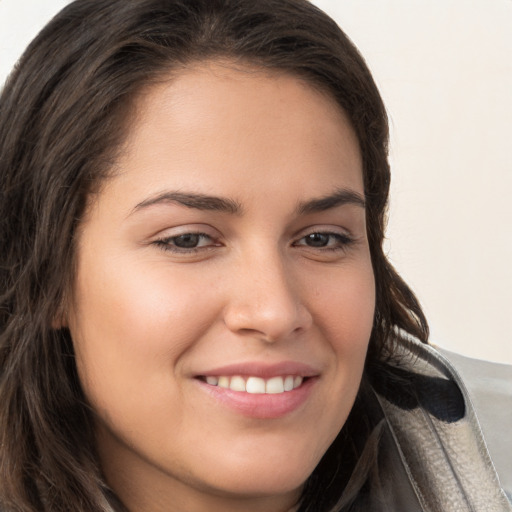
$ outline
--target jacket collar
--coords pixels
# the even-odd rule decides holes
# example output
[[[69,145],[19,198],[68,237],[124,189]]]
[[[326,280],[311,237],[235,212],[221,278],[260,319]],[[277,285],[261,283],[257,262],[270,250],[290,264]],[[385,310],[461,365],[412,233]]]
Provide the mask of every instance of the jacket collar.
[[[449,361],[431,347],[402,334],[396,341],[396,360],[387,364],[385,377],[376,377],[371,380],[374,395],[385,425],[380,447],[379,462],[379,473],[384,475],[379,510],[391,510],[395,512],[436,512],[447,511],[470,512],[512,512],[512,507],[500,487],[498,478],[491,461],[468,393],[460,377]]]

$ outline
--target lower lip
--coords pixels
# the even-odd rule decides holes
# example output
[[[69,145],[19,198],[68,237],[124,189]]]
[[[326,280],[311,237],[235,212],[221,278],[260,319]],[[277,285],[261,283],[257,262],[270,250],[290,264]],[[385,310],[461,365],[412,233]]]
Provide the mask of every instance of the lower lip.
[[[300,387],[282,393],[274,394],[253,394],[245,392],[239,392],[217,386],[212,386],[201,380],[197,380],[203,390],[222,404],[239,413],[248,417],[260,419],[270,419],[279,418],[287,415],[300,408],[307,400],[317,380],[314,376],[305,380]]]

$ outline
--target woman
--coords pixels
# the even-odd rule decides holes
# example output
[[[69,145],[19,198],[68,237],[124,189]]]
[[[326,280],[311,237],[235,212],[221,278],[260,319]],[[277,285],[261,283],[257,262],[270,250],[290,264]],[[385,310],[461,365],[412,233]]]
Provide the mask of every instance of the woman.
[[[319,511],[346,510],[511,510],[491,465],[462,386],[442,357],[425,347],[429,330],[417,300],[381,252],[390,174],[387,162],[388,129],[384,107],[370,74],[358,52],[331,19],[303,0],[80,0],[65,8],[31,44],[2,92],[0,120],[1,210],[1,498],[4,510],[172,510]]]

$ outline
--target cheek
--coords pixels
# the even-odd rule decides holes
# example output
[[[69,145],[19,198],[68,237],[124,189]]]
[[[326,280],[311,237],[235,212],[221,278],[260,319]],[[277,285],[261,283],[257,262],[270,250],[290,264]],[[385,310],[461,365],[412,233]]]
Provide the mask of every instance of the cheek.
[[[170,338],[174,338],[177,342],[187,334],[183,327],[195,326],[200,329],[201,322],[196,313],[198,308],[205,310],[207,304],[211,304],[206,290],[198,290],[197,283],[191,282],[190,273],[183,276],[178,272],[171,273],[164,265],[137,265],[136,261],[115,261],[111,262],[107,260],[102,267],[88,265],[79,274],[76,297],[76,319],[84,321],[80,324],[94,331],[94,337],[111,338],[125,345],[133,343],[141,349],[153,347],[151,341],[158,345],[160,340],[168,351]]]
[[[372,267],[369,258],[348,263],[335,269],[331,268],[325,275],[317,274],[314,280],[303,281],[308,291],[309,305],[315,319],[315,327],[321,333],[319,345],[324,353],[329,354],[330,370],[326,375],[325,389],[330,390],[323,398],[322,415],[325,420],[322,427],[316,422],[313,428],[318,432],[323,429],[316,439],[318,446],[315,452],[320,456],[324,453],[343,427],[351,410],[361,383],[369,340],[372,332],[375,304],[375,285]]]
[[[169,372],[178,371],[182,355],[194,345],[211,323],[215,315],[214,304],[206,289],[199,293],[193,282],[176,272],[170,279],[168,269],[155,264],[149,270],[133,262],[113,261],[106,259],[105,265],[84,265],[79,271],[75,293],[75,305],[69,324],[76,351],[78,368],[81,380],[89,395],[94,394],[97,401],[104,401],[115,396],[144,396],[144,390],[157,389],[169,389]]]
[[[352,262],[319,282],[306,283],[311,291],[312,306],[318,324],[324,331],[324,338],[329,341],[333,350],[337,352],[360,354],[365,354],[373,325],[375,305],[375,285],[373,271],[369,257],[358,261]]]
[[[324,282],[324,286],[316,289],[315,310],[316,323],[322,332],[322,337],[332,355],[334,370],[332,376],[331,389],[338,391],[332,395],[333,409],[339,411],[341,424],[345,421],[359,388],[363,372],[370,337],[372,332],[375,306],[375,286],[373,272],[369,258],[350,268],[345,267],[336,278]]]

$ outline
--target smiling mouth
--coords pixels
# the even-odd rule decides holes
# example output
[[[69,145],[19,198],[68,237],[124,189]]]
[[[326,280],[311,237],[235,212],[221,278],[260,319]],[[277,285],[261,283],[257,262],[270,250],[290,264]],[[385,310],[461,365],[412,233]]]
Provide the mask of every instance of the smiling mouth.
[[[300,387],[309,377],[289,375],[284,376],[276,376],[268,379],[264,379],[260,377],[252,376],[245,377],[241,376],[200,376],[199,379],[212,386],[227,389],[238,392],[243,392],[251,394],[279,394],[292,391]]]

